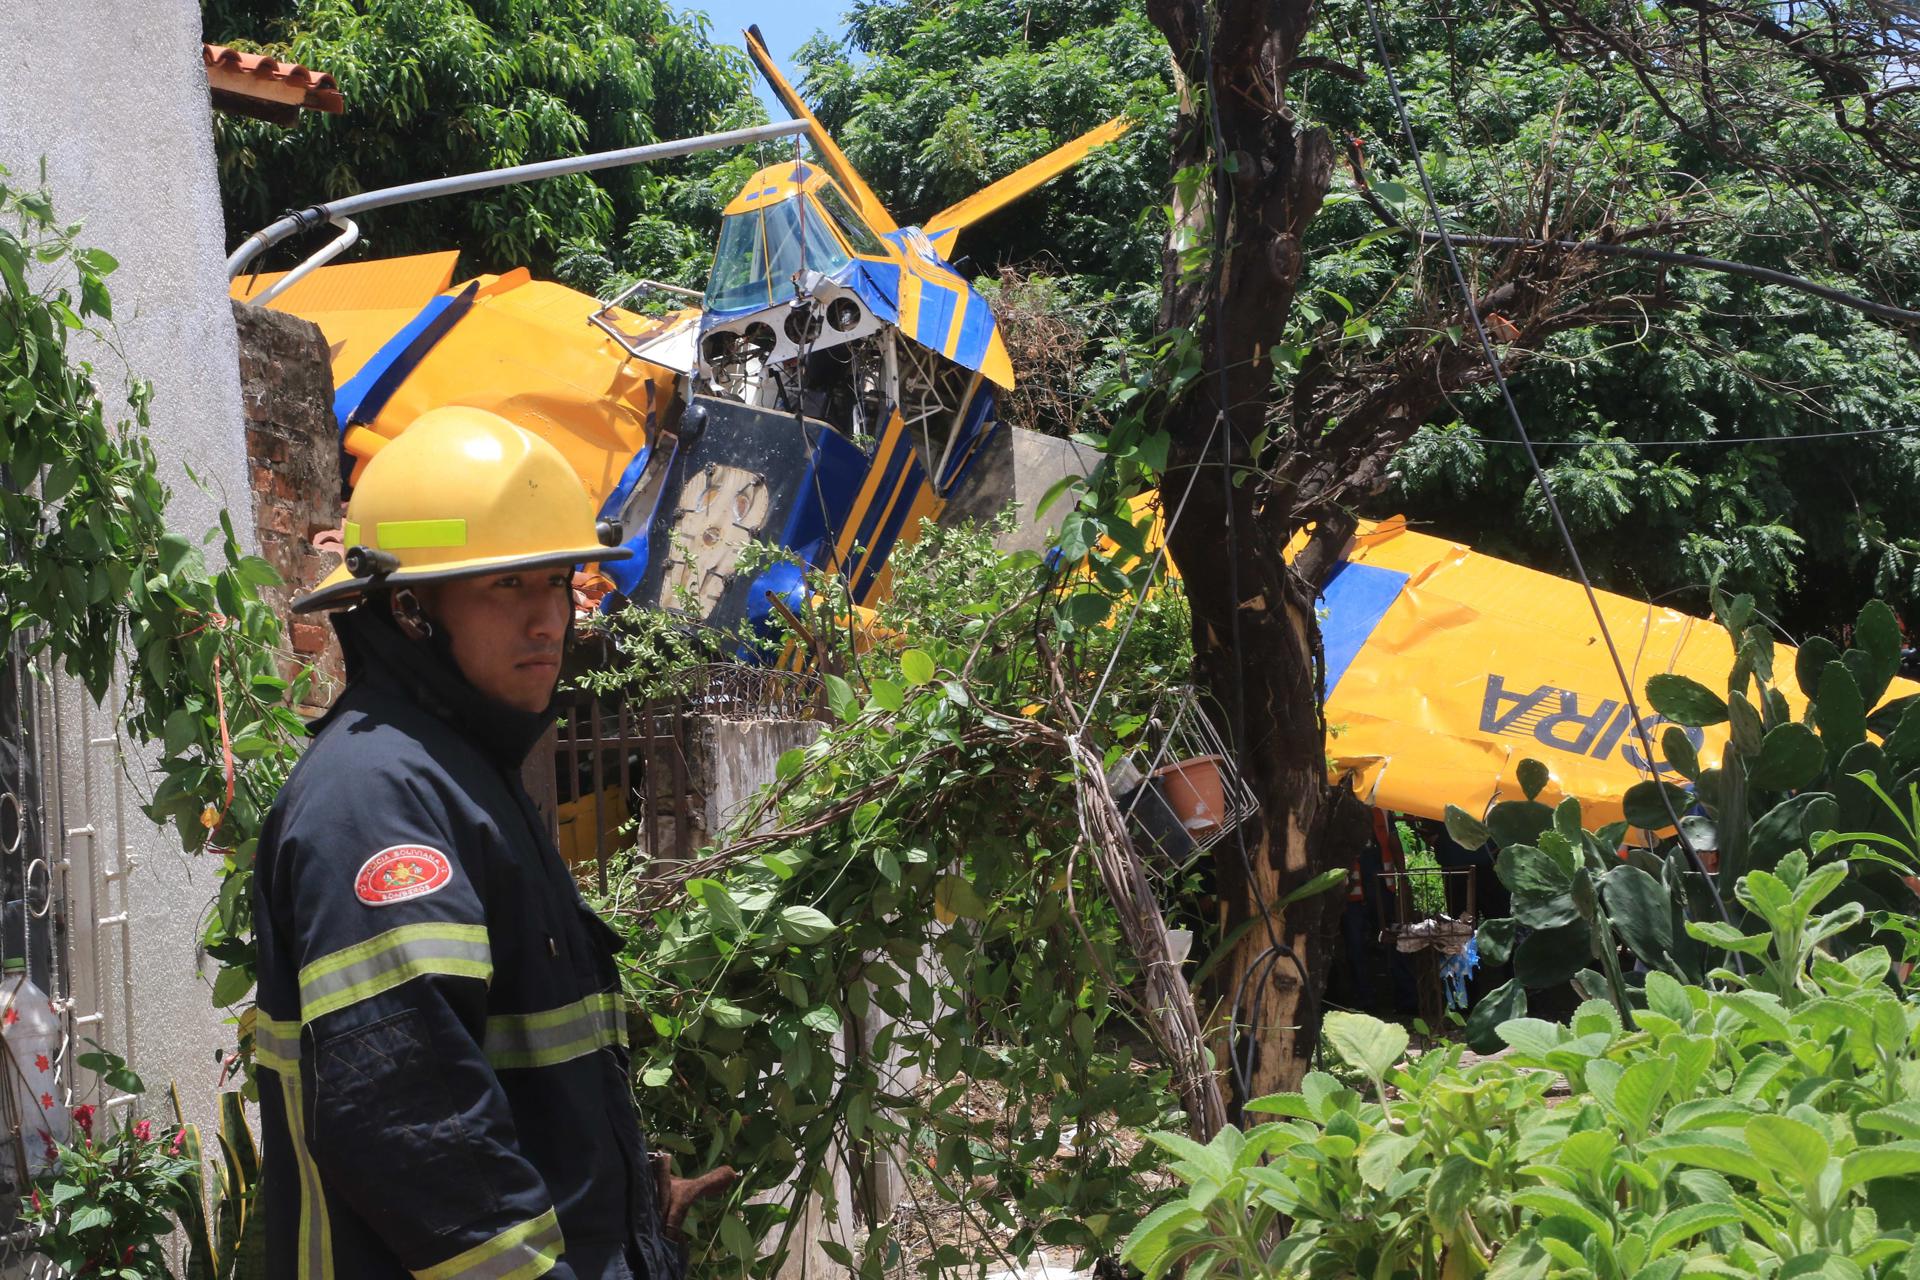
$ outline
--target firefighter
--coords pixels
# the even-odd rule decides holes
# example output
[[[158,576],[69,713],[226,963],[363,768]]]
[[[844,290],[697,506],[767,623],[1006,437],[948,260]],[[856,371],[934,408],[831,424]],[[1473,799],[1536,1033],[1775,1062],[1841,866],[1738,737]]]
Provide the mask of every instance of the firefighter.
[[[277,1280],[521,1278],[679,1280],[685,1260],[670,1239],[693,1188],[654,1166],[632,1104],[616,965],[619,937],[586,907],[518,773],[546,726],[572,617],[572,567],[628,554],[603,545],[591,501],[557,449],[487,411],[450,406],[424,413],[368,463],[346,513],[347,562],[293,607],[301,611],[353,606],[335,617],[349,681],[277,798],[258,844],[254,896],[260,979],[254,1032],[265,1148],[268,1273]]]

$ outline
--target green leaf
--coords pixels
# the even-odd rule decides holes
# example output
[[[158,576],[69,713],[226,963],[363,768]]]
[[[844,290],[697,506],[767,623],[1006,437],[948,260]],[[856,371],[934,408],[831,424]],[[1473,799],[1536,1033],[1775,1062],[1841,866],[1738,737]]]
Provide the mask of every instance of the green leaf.
[[[1683,1242],[1707,1230],[1739,1223],[1742,1217],[1733,1206],[1721,1204],[1693,1204],[1676,1209],[1662,1216],[1655,1225],[1647,1249],[1648,1257],[1658,1257]]]
[[[1847,1155],[1842,1162],[1842,1189],[1852,1189],[1874,1179],[1896,1177],[1920,1173],[1920,1142],[1903,1140],[1872,1147],[1863,1147]]]
[[[1790,1175],[1801,1190],[1811,1190],[1816,1187],[1831,1155],[1829,1144],[1817,1129],[1805,1122],[1781,1115],[1764,1115],[1747,1122],[1745,1133],[1748,1148],[1761,1164],[1778,1174]]]
[[[1512,917],[1484,919],[1476,930],[1476,949],[1481,963],[1490,966],[1497,966],[1507,963],[1512,951],[1516,934],[1516,922]]]
[[[1515,1203],[1534,1210],[1544,1217],[1561,1217],[1577,1222],[1609,1246],[1613,1243],[1614,1233],[1610,1223],[1582,1200],[1567,1191],[1557,1187],[1528,1187],[1515,1192],[1509,1198]]]
[[[1682,726],[1670,725],[1662,731],[1661,744],[1663,757],[1672,769],[1690,780],[1697,780],[1700,773],[1700,766],[1696,749]]]
[[[1357,1168],[1363,1182],[1377,1191],[1383,1191],[1391,1180],[1400,1172],[1408,1157],[1418,1144],[1418,1139],[1412,1136],[1377,1131],[1361,1145],[1357,1160]]]
[[[1518,981],[1510,980],[1477,1001],[1468,1015],[1465,1030],[1468,1046],[1478,1053],[1494,1053],[1505,1047],[1497,1029],[1504,1023],[1524,1017],[1528,1008],[1525,989]]]
[[[1440,1163],[1426,1189],[1426,1199],[1429,1215],[1438,1222],[1457,1222],[1472,1203],[1483,1177],[1483,1171],[1473,1160],[1462,1154],[1450,1154]]]
[[[99,1205],[86,1205],[76,1210],[66,1224],[67,1231],[73,1233],[82,1232],[112,1225],[115,1216],[107,1209]]]
[[[1464,848],[1471,850],[1482,848],[1491,841],[1491,837],[1485,825],[1457,806],[1449,804],[1445,810],[1445,826],[1450,837]]]
[[[1863,606],[1855,622],[1853,641],[1863,659],[1854,673],[1858,681],[1859,690],[1867,706],[1877,703],[1898,671],[1903,645],[1899,623],[1891,607],[1883,601],[1875,599]]]
[[[1647,1139],[1641,1146],[1643,1156],[1706,1169],[1759,1182],[1767,1180],[1766,1167],[1740,1137],[1713,1130],[1699,1130],[1671,1135],[1662,1135]]]
[[[722,997],[714,996],[708,1002],[704,1011],[706,1016],[722,1028],[737,1029],[751,1025],[759,1020],[758,1014]]]
[[[221,969],[216,976],[213,986],[212,999],[215,1006],[222,1008],[230,1007],[245,997],[253,987],[254,979],[252,971],[247,967],[228,966]]]
[[[1539,760],[1528,758],[1522,760],[1517,767],[1516,775],[1526,799],[1535,800],[1550,780],[1550,774],[1546,765]]]
[[[1730,734],[1734,747],[1744,755],[1751,755],[1758,752],[1764,732],[1761,716],[1744,694],[1732,693],[1728,699]]]
[[[1765,735],[1760,753],[1749,765],[1748,780],[1752,788],[1775,791],[1796,789],[1812,782],[1822,774],[1826,764],[1826,750],[1820,739],[1807,727],[1798,723],[1776,725]]]
[[[1494,842],[1503,849],[1512,845],[1536,842],[1543,833],[1551,829],[1554,815],[1553,809],[1536,801],[1506,801],[1494,805],[1488,815],[1487,827]]]
[[[1326,870],[1304,884],[1297,887],[1284,896],[1277,905],[1282,908],[1328,891],[1346,883],[1348,879],[1347,869],[1335,867]]]
[[[1693,803],[1692,797],[1684,790],[1670,783],[1649,779],[1632,785],[1623,796],[1623,811],[1628,822],[1634,826],[1649,831],[1658,831],[1673,827],[1674,815],[1685,813]]]
[[[1826,749],[1830,763],[1836,766],[1848,748],[1866,739],[1866,704],[1855,678],[1843,662],[1828,663],[1820,678],[1819,694],[1812,707],[1814,720]]]
[[[822,912],[810,906],[796,905],[782,908],[778,913],[777,922],[780,933],[790,941],[804,945],[818,942],[829,936],[836,927],[832,920]]]
[[[1527,987],[1537,989],[1556,986],[1573,978],[1592,958],[1592,935],[1586,922],[1575,919],[1568,923],[1554,927],[1536,928],[1515,947],[1512,960],[1516,980]]]
[[[1820,636],[1812,636],[1800,645],[1796,653],[1795,670],[1797,682],[1803,694],[1810,700],[1817,699],[1820,678],[1827,665],[1841,659],[1841,652],[1831,640]]]
[[[940,876],[935,885],[935,900],[937,904],[953,915],[964,919],[985,920],[990,912],[988,905],[978,894],[971,883],[961,876],[949,873]]]
[[[917,687],[932,682],[937,668],[931,656],[919,649],[907,649],[900,654],[900,663],[902,676],[910,686]]]
[[[739,939],[747,933],[747,927],[743,914],[733,898],[719,882],[710,879],[688,881],[687,893],[702,905],[709,918],[710,925],[715,931],[730,939]]]
[[[829,706],[834,715],[844,723],[851,723],[857,719],[860,713],[859,702],[850,685],[842,677],[829,673],[822,678],[826,688]]]
[[[670,1066],[665,1064],[654,1064],[643,1070],[640,1077],[642,1085],[649,1088],[658,1088],[667,1084],[672,1076],[672,1070]]]
[[[1855,1124],[1859,1129],[1894,1133],[1904,1138],[1920,1139],[1920,1100],[1908,1100],[1885,1107],[1861,1113],[1855,1117]]]
[[[875,677],[870,683],[869,690],[872,704],[882,710],[889,712],[899,712],[904,704],[904,691],[898,683],[882,678]]]
[[[1607,872],[1601,883],[1602,898],[1610,921],[1638,958],[1652,969],[1667,967],[1672,946],[1673,905],[1665,886],[1637,866],[1623,862]]]
[[[1326,1014],[1323,1026],[1327,1041],[1342,1058],[1377,1080],[1382,1079],[1404,1055],[1409,1045],[1409,1034],[1403,1026],[1383,1022],[1367,1015],[1336,1011]]]
[[[1691,678],[1671,673],[1660,673],[1649,677],[1646,686],[1647,699],[1656,711],[1673,723],[1691,727],[1705,727],[1725,722],[1728,717],[1727,704],[1721,697]]]

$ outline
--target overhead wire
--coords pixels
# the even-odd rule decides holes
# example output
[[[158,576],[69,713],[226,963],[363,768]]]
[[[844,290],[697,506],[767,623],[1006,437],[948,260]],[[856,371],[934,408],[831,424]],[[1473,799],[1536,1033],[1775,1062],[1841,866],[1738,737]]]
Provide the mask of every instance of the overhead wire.
[[[1643,757],[1680,846],[1695,872],[1704,880],[1723,921],[1731,918],[1714,876],[1710,874],[1682,823],[1666,784],[1652,764],[1658,758],[1627,671],[1573,537],[1508,384],[1500,358],[1485,327],[1480,309],[1461,265],[1454,240],[1435,193],[1392,62],[1376,0],[1363,0],[1377,51],[1403,137],[1409,147],[1429,215],[1433,221],[1455,285],[1486,360],[1516,436],[1524,451],[1557,533],[1582,588],[1623,692],[1634,731],[1641,742]],[[1735,964],[1744,972],[1738,952],[1734,953]]]
[[[1531,441],[1533,448],[1601,448],[1620,447],[1633,449],[1732,446],[1736,445],[1790,443],[1910,434],[1920,432],[1920,423],[1903,426],[1777,436],[1752,436],[1716,437],[1688,440],[1659,440],[1641,441],[1611,438],[1583,440]],[[1526,441],[1501,437],[1477,437],[1479,443],[1526,447]]]

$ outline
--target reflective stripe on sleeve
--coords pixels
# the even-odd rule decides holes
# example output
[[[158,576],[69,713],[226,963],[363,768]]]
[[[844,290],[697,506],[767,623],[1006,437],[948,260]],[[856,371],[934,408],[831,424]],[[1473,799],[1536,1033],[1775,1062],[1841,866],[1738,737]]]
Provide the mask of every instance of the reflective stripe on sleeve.
[[[254,1030],[256,1063],[261,1067],[283,1074],[297,1071],[299,1057],[301,1024],[296,1021],[278,1021],[256,1014]]]
[[[612,993],[600,993],[557,1008],[529,1014],[499,1015],[488,1017],[484,1047],[487,1058],[496,1069],[526,1069],[550,1066],[576,1059],[613,1044],[625,1044],[625,1027],[617,997]]]
[[[282,1088],[282,1096],[295,1161],[300,1200],[297,1239],[297,1280],[334,1280],[331,1231],[326,1198],[319,1172],[310,1152],[305,1132],[300,1076],[297,1069],[282,1071],[277,1070]]]
[[[401,926],[311,962],[299,974],[303,1023],[390,990],[418,976],[430,974],[490,979],[493,969],[485,926],[437,922]]]
[[[550,1271],[564,1251],[564,1242],[555,1211],[550,1209],[538,1217],[505,1230],[487,1241],[428,1269],[411,1273],[417,1280],[531,1280]]]

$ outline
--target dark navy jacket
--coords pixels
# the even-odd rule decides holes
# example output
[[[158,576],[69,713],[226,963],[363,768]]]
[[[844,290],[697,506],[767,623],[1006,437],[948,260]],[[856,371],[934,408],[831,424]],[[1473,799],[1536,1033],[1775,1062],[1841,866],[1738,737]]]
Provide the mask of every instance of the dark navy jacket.
[[[260,978],[255,1028],[264,1139],[269,1275],[276,1280],[533,1280],[600,1280],[634,1271],[646,1280],[678,1280],[683,1260],[661,1237],[648,1155],[630,1095],[613,933],[584,904],[517,772],[547,722],[482,698],[441,652],[413,643],[365,606],[339,619],[350,681],[276,801],[258,846],[254,895]]]

